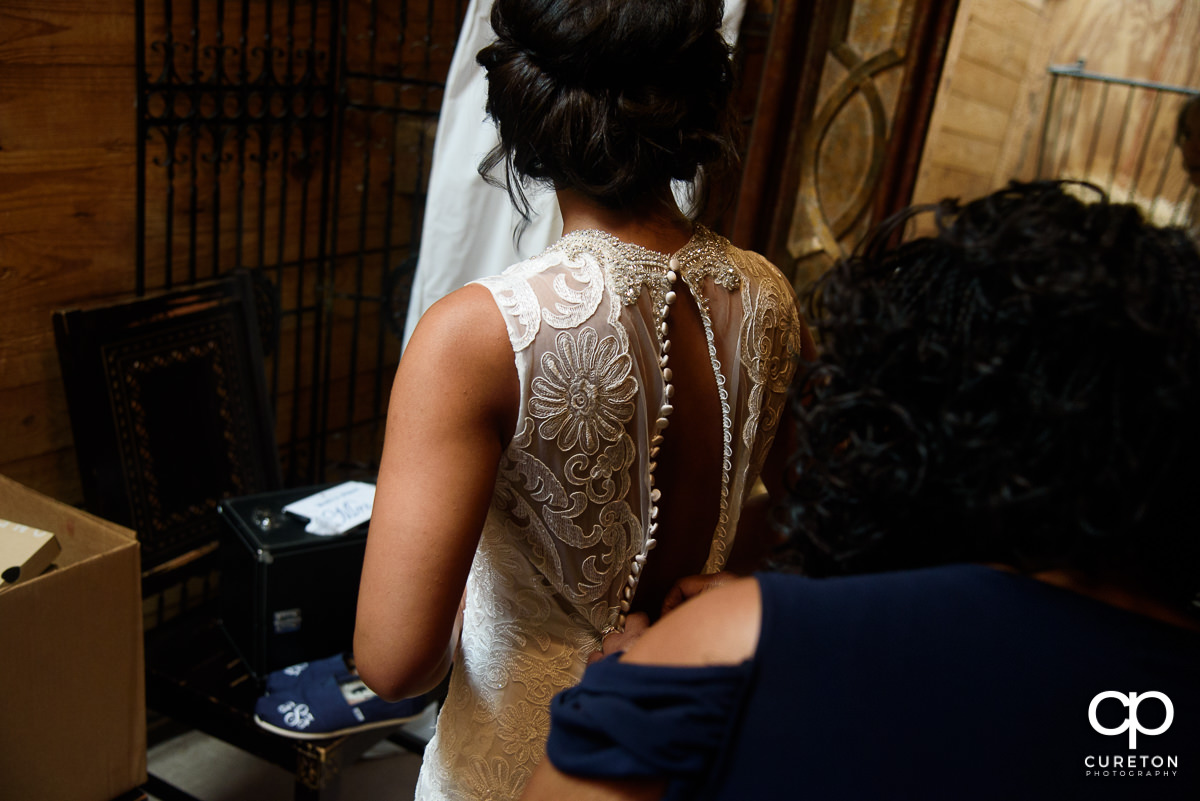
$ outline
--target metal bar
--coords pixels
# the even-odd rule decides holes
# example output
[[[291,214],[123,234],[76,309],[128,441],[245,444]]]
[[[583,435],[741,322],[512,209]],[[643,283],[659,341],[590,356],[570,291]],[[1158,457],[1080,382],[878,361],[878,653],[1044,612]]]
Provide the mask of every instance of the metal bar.
[[[274,0],[267,0],[263,8],[264,22],[261,67],[255,83],[262,88],[263,120],[257,127],[260,139],[258,268],[263,270],[267,269],[267,196],[271,155],[270,146],[277,129],[271,119],[271,92],[278,88],[278,80],[275,69]],[[283,360],[283,320],[289,314],[283,307],[283,268],[277,261],[274,272],[275,283],[280,295],[280,318],[276,354],[271,367],[271,397],[273,406],[278,416]],[[286,173],[286,158],[287,136],[282,131],[279,135],[282,142],[280,160]],[[297,400],[294,395],[291,399],[293,421],[298,413]],[[292,460],[288,460],[288,478],[293,475]],[[289,441],[288,446],[293,447],[295,442]]]
[[[146,117],[148,113],[149,82],[147,74],[145,29],[146,25],[145,0],[136,0],[135,7],[136,30],[135,34],[137,86],[137,92],[135,100],[137,114],[136,131],[137,144],[136,187],[135,254],[135,292],[139,297],[145,294],[146,274],[146,210],[147,194],[146,188],[147,172],[146,167],[148,126]]]
[[[353,440],[351,429],[355,420],[359,345],[362,309],[361,301],[356,297],[352,302],[353,309],[348,357],[349,361],[346,392],[346,413],[344,429],[343,461],[347,462],[351,460]],[[355,281],[356,295],[361,296],[364,286],[366,235],[367,205],[369,201],[371,136],[373,120],[369,119],[367,126],[368,138],[365,150],[362,200],[360,206],[360,228],[358,252],[355,267]],[[378,24],[378,13],[377,0],[370,0],[368,8],[368,23],[371,32],[368,49],[368,71],[373,75],[377,73],[377,53],[378,37],[374,34]],[[393,187],[394,172],[391,172],[386,182],[389,206]],[[384,237],[388,237],[390,225],[390,216],[385,214]],[[392,147],[394,151],[397,126],[393,123]],[[376,84],[371,80],[371,96],[375,96]]]
[[[381,275],[385,281],[392,269],[392,239],[396,212],[397,170],[400,126],[400,116],[392,116],[391,145],[388,156],[389,173],[387,199],[385,209],[381,269]],[[384,403],[384,354],[388,327],[384,318],[386,306],[382,296],[377,306],[377,332],[375,346],[375,361],[373,373],[371,431],[372,441],[378,441],[380,430],[381,409]],[[392,86],[393,103],[398,105],[400,100],[398,87]],[[361,295],[363,290],[360,283],[358,290]],[[418,176],[421,168],[418,163]]]
[[[200,43],[200,19],[199,0],[191,0],[192,24],[189,32],[191,52],[191,73],[185,86],[189,91],[189,107],[185,126],[190,136],[189,192],[188,225],[188,283],[194,283],[197,279],[197,239],[199,184],[199,123],[200,115],[198,107],[199,97],[195,90],[195,84],[202,78],[199,65]]]
[[[235,193],[235,239],[234,270],[241,269],[244,265],[245,198],[246,180],[246,142],[247,130],[244,124],[239,123],[236,129],[236,169],[237,179]]]
[[[1154,195],[1147,215],[1153,220],[1155,210],[1162,195],[1167,176],[1170,169],[1170,159],[1163,159],[1163,162],[1156,185]]]
[[[248,135],[249,106],[250,96],[245,90],[249,84],[248,54],[249,42],[249,0],[242,0],[239,26],[238,49],[238,72],[235,84],[242,91],[238,108],[237,131],[237,175],[235,225],[235,252],[234,269],[241,269],[244,264],[244,237],[246,222],[245,211],[246,195],[246,139]]]
[[[1186,216],[1185,211],[1187,207],[1185,199],[1192,188],[1189,182],[1185,181],[1182,186],[1177,196],[1175,204],[1175,208],[1170,221],[1172,226],[1183,226],[1186,222]]]
[[[308,435],[310,456],[315,452],[313,446],[319,436],[319,409],[317,405],[320,390],[321,376],[316,364],[319,360],[322,325],[326,314],[326,296],[319,280],[320,275],[318,270],[315,288],[315,303],[311,310],[313,329],[311,336],[313,361],[311,386],[309,391],[311,400]],[[296,304],[298,312],[304,308],[303,298],[309,264],[308,249],[308,219],[310,195],[310,179],[299,180],[300,188],[298,233],[295,238],[298,244],[296,275]],[[297,316],[296,338],[297,346],[294,369],[294,391],[298,400],[301,387],[300,378],[304,352],[302,348],[304,314]],[[310,127],[301,122],[298,127],[301,145],[300,160],[307,170],[312,157],[313,133]],[[314,463],[310,461],[306,478],[309,483],[315,482]]]
[[[197,227],[198,205],[198,167],[199,155],[198,132],[196,123],[184,123],[184,129],[190,134],[189,175],[188,242],[188,283],[195,283],[197,275]]]
[[[1102,84],[1098,111],[1094,117],[1089,146],[1083,173],[1083,178],[1091,175],[1093,164],[1107,104],[1109,84]]]
[[[334,169],[334,158],[340,155],[340,146],[335,144],[336,129],[335,98],[334,88],[339,62],[339,32],[341,28],[343,2],[339,0],[331,4],[328,30],[327,59],[329,73],[323,85],[326,98],[324,105],[326,117],[322,127],[325,145],[322,162],[317,253],[316,262],[318,287],[332,282],[334,265],[328,245],[330,238],[330,212],[337,204],[331,200],[331,174]],[[325,362],[323,366],[319,351],[313,354],[314,387],[328,383],[329,334],[332,330],[332,322],[323,320],[324,311],[319,317],[318,326],[325,325]],[[317,450],[317,458],[313,459],[315,481],[325,480],[323,436]],[[315,52],[317,7],[314,0],[311,39],[313,43],[311,50]],[[327,398],[327,391],[322,398],[321,420],[324,421]],[[313,341],[322,342],[321,331],[319,326]],[[332,228],[337,229],[336,213],[332,218]],[[312,64],[315,76],[316,61],[314,57]],[[325,377],[321,379],[321,369]]]
[[[1131,195],[1135,194],[1148,154],[1151,137],[1148,133],[1142,139],[1132,178],[1130,190]],[[1162,91],[1155,90],[1154,99],[1149,121],[1146,127],[1147,131],[1154,131],[1161,105]]]
[[[249,10],[251,0],[242,0],[241,7],[240,30],[238,43],[239,57],[239,72],[237,82],[238,86],[244,88],[249,84],[248,56],[250,19]],[[240,113],[245,116],[248,110],[243,106]]]
[[[423,42],[424,46],[423,51],[422,76],[426,77],[430,74],[432,51],[434,45],[433,28],[435,13],[435,0],[427,0],[426,7],[426,21]],[[421,93],[419,107],[423,110],[428,109],[429,87],[423,87]]]
[[[431,50],[433,43],[433,28],[434,0],[428,0],[426,34],[426,47],[424,56],[423,75],[429,75],[431,68]],[[422,194],[423,174],[424,142],[425,132],[421,130],[418,137],[418,168],[415,175],[414,195]],[[420,214],[413,213],[410,223],[410,242],[419,242],[421,233]],[[421,110],[428,111],[430,95],[430,88],[426,87],[421,91]]]
[[[1112,190],[1123,149],[1126,131],[1130,122],[1134,95],[1133,87],[1127,90],[1127,98],[1112,157],[1106,189],[1107,193],[1111,195]],[[1127,192],[1127,200],[1132,198],[1132,187]]]
[[[372,117],[368,117],[366,124],[366,139],[364,143],[360,184],[364,188],[360,194],[358,228],[358,239],[355,257],[356,285],[361,288],[362,276],[365,265],[364,251],[367,243],[367,231],[368,207],[370,192],[372,159],[371,155],[372,143],[372,125],[374,121]],[[349,422],[353,420],[353,396],[347,399],[349,403],[346,430],[348,435]],[[348,383],[348,392],[352,392],[357,388],[352,372],[357,366],[355,362]],[[353,345],[356,349],[358,341],[357,331],[352,331]],[[357,317],[360,307],[356,305],[355,311],[356,315],[355,327],[357,325]]]
[[[1071,65],[1052,65],[1048,68],[1048,72],[1053,75],[1061,75],[1109,83],[1149,89],[1177,92],[1192,95],[1200,94],[1200,89],[1157,82],[1125,78],[1083,71],[1083,60]]]
[[[320,366],[321,345],[329,311],[329,306],[322,268],[318,257],[315,273],[315,307],[313,316],[311,377],[308,440],[309,465],[306,477],[309,482],[315,482],[320,471],[318,455],[322,433],[320,401],[323,383]],[[297,80],[294,69],[296,29],[295,2],[289,3],[289,34],[291,54],[288,62],[292,65],[289,82],[293,89],[291,97],[296,97],[296,87],[311,98],[316,81],[315,71],[316,67],[315,54],[316,45],[315,28],[318,11],[317,0],[310,0],[309,42],[303,71]],[[308,233],[307,229],[315,132],[310,120],[303,119],[299,121],[304,151],[302,156],[307,169],[301,188],[301,224],[298,283],[303,286],[309,260],[307,254]],[[295,373],[299,376],[302,358],[298,349]]]
[[[224,159],[224,149],[227,130],[220,122],[213,122],[211,129],[214,150],[213,168],[212,209],[212,259],[211,276],[215,278],[220,275],[221,193],[221,172]],[[225,0],[216,0],[215,40],[213,73],[216,84],[221,87],[226,86],[225,69],[224,18],[225,14]],[[214,95],[218,117],[222,116],[224,104],[224,92],[219,90]]]
[[[293,458],[289,463],[289,475],[294,483],[299,477],[295,446],[300,437],[301,367],[304,353],[305,291],[305,253],[302,229],[295,271],[295,319],[292,382],[292,409],[290,438],[293,448]],[[278,245],[278,261],[282,262],[285,251],[286,202],[292,141],[297,131],[297,122],[292,116],[284,114],[280,193],[280,233]],[[295,48],[296,0],[288,0],[286,8],[284,61],[285,65],[282,94],[286,110],[291,109],[295,88]],[[311,445],[317,410],[310,407],[309,414],[308,438]],[[317,286],[315,315],[319,316],[322,298]],[[311,447],[309,451],[310,460],[305,478],[312,481]],[[302,187],[301,215],[305,210],[306,196]],[[304,134],[302,129],[300,133],[303,148]]]
[[[265,122],[256,127],[259,133],[259,191],[257,267],[261,269],[266,268],[266,226],[267,204],[267,168],[270,158],[270,140],[274,129]],[[268,89],[274,84],[273,63],[273,0],[268,0],[264,8],[264,29],[262,51],[262,62],[259,74],[253,82]],[[279,359],[275,359],[274,374],[271,396],[276,399],[278,394],[278,383]],[[262,98],[264,117],[269,115],[269,95],[265,91]],[[280,274],[276,272],[276,285],[282,288],[280,281]]]
[[[214,53],[216,57],[214,67],[214,81],[219,87],[228,84],[225,75],[225,53],[224,32],[225,0],[216,0],[215,45]],[[223,105],[219,102],[221,97],[218,93],[218,109]]]
[[[164,131],[164,141],[168,149],[166,158],[167,176],[165,235],[164,250],[165,254],[164,273],[164,286],[168,288],[172,286],[175,212],[175,201],[176,149],[178,142],[178,130],[173,127]]]
[[[193,85],[202,80],[202,75],[199,66],[199,61],[200,49],[199,45],[200,37],[199,29],[200,25],[200,19],[199,0],[192,0],[191,6],[192,14],[192,27],[189,33],[192,44],[192,70],[187,84]]]
[[[173,270],[176,154],[178,131],[176,126],[172,125],[169,129],[164,130],[164,142],[168,148],[166,160],[167,168],[167,185],[165,214],[164,271],[164,286],[168,287],[172,285]],[[164,80],[168,89],[164,98],[168,118],[174,115],[177,100],[175,59],[176,45],[174,34],[173,0],[164,0],[163,6],[166,37],[164,45]]]
[[[1074,108],[1071,113],[1069,127],[1067,134],[1064,140],[1067,144],[1060,150],[1060,157],[1058,166],[1052,177],[1059,177],[1064,175],[1068,157],[1070,150],[1070,143],[1074,135],[1074,131],[1082,101],[1083,88],[1081,83],[1075,95]]]
[[[213,152],[213,183],[211,195],[212,210],[210,215],[212,222],[212,236],[211,277],[216,277],[220,275],[220,240],[221,218],[221,178],[226,130],[223,126],[213,125],[211,129]]]
[[[277,77],[274,72],[275,66],[274,56],[275,52],[274,35],[274,0],[267,0],[264,9],[265,25],[263,54],[263,69],[262,77],[269,85],[278,83]],[[265,104],[269,102],[264,100]]]
[[[257,268],[266,268],[266,251],[267,233],[266,229],[267,207],[267,193],[268,177],[267,170],[270,159],[270,147],[271,129],[264,126],[256,127],[258,134],[258,204],[257,219],[258,227],[256,263]]]
[[[400,4],[399,13],[398,48],[397,52],[399,53],[397,74],[403,76],[405,72],[404,67],[403,52],[407,42],[408,12],[408,0],[403,0]]]
[[[1050,121],[1056,108],[1054,101],[1058,84],[1058,75],[1052,72],[1045,115],[1043,119],[1041,137],[1038,144],[1037,167],[1037,174],[1038,178],[1049,177],[1045,170],[1045,145],[1048,139]],[[1057,116],[1061,124],[1061,113]],[[1057,132],[1055,140],[1057,143]]]
[[[297,261],[296,269],[294,311],[296,319],[293,335],[293,358],[295,367],[292,371],[292,411],[289,435],[289,440],[294,447],[300,435],[299,400],[301,389],[299,363],[303,349],[304,301],[303,262]],[[276,272],[278,285],[283,288],[283,272],[281,266],[285,253],[287,224],[289,157],[294,131],[292,120],[286,119],[281,127],[279,194],[277,215],[278,225],[276,248]],[[293,484],[298,477],[295,471],[296,466],[293,461],[289,466],[288,484]]]
[[[330,58],[330,69],[334,71],[331,80],[333,91],[332,122],[330,167],[332,186],[330,190],[328,263],[330,272],[330,283],[333,284],[336,276],[336,264],[339,257],[342,174],[344,167],[344,147],[346,139],[346,111],[349,88],[348,77],[348,57],[349,15],[348,4],[339,0],[335,17],[331,47],[336,48],[336,58]],[[324,368],[326,376],[331,374],[331,347],[326,347],[324,355]],[[325,474],[324,461],[322,457],[321,476]],[[400,4],[402,14],[406,2]],[[327,391],[324,398],[327,403],[329,395]]]

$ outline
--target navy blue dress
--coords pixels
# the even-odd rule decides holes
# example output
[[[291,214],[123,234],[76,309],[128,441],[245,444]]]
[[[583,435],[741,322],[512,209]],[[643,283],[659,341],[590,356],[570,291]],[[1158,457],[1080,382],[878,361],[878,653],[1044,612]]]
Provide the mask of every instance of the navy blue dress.
[[[555,698],[547,756],[564,773],[595,778],[669,778],[668,799],[1064,799],[1200,799],[1200,636],[1021,576],[969,564],[912,571],[822,580],[772,574],[758,575],[763,601],[762,633],[754,659],[733,667],[673,668],[625,664],[613,656],[590,667],[580,684]]]

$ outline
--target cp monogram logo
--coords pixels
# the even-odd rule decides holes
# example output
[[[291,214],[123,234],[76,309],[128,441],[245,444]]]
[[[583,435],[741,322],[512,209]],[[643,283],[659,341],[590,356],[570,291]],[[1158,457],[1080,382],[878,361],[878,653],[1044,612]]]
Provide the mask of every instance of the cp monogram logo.
[[[1172,702],[1165,694],[1155,691],[1140,694],[1133,692],[1125,694],[1114,691],[1107,691],[1097,694],[1091,701],[1088,711],[1089,721],[1093,729],[1102,734],[1112,736],[1128,730],[1129,748],[1136,749],[1136,737],[1138,732],[1151,736],[1161,734],[1169,728],[1173,721],[1174,711]],[[1113,728],[1102,727],[1097,719],[1097,709],[1100,702],[1108,698],[1116,699],[1129,709],[1128,717],[1120,726]],[[1141,726],[1138,720],[1138,706],[1145,698],[1154,698],[1159,700],[1165,708],[1165,718],[1162,724],[1154,729],[1148,729]]]

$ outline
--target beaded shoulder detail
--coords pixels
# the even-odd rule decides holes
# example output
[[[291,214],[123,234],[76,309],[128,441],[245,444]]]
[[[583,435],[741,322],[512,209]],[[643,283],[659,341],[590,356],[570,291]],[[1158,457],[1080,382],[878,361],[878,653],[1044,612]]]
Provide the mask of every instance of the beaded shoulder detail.
[[[711,277],[717,284],[730,291],[735,291],[741,286],[741,277],[728,257],[729,241],[698,224],[692,237],[677,253],[668,255],[623,241],[605,231],[593,230],[576,231],[566,235],[553,247],[572,259],[589,252],[600,256],[606,267],[615,292],[626,306],[636,303],[643,287],[648,289],[657,301],[671,290],[667,276],[675,260],[680,275],[690,284],[704,277]]]

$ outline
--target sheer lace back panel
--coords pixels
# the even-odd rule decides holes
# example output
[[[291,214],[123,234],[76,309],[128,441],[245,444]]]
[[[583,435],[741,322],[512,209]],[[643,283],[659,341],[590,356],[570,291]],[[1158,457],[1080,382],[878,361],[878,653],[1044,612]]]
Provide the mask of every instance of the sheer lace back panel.
[[[683,292],[690,293],[700,313],[721,416],[718,449],[714,529],[687,534],[706,541],[705,573],[722,569],[742,506],[773,438],[799,351],[799,323],[790,286],[777,270],[757,255],[738,250],[722,238],[700,227],[688,245],[670,257],[591,231],[571,233],[541,255],[479,282],[491,291],[506,321],[521,385],[521,412],[515,434],[501,461],[493,502],[469,579],[462,637],[448,697],[422,769],[417,798],[515,798],[542,753],[551,696],[576,681],[604,633],[621,627],[636,597],[644,566],[652,562],[659,538],[676,533],[659,511],[664,501],[653,479],[664,442],[687,433],[670,427],[675,405],[689,402],[676,394],[671,359],[671,315]]]

